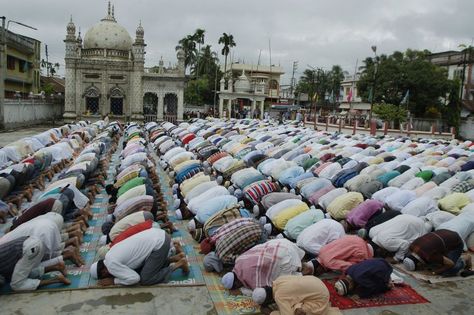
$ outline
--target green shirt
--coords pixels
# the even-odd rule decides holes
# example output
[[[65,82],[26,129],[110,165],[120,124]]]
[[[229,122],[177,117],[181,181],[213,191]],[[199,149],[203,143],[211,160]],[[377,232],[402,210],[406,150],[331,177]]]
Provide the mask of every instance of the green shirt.
[[[142,177],[136,177],[128,181],[120,187],[119,191],[118,189],[117,197],[119,197],[126,192],[131,189],[137,186],[145,184],[146,178]]]

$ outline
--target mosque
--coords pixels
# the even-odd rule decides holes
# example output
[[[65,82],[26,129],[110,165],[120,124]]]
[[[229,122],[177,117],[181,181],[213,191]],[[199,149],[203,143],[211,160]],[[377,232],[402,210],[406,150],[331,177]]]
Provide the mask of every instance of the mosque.
[[[76,36],[76,27],[72,20],[67,24],[67,34],[65,40],[65,105],[64,120],[68,122],[80,119],[97,120],[107,114],[112,118],[124,121],[135,120],[163,120],[174,121],[183,119],[183,108],[185,73],[184,54],[183,50],[177,50],[177,63],[173,66],[165,67],[162,59],[157,67],[149,68],[145,67],[146,44],[144,38],[144,29],[141,24],[137,27],[134,41],[125,28],[117,22],[113,8],[109,1],[107,15],[95,25],[89,28],[82,39],[80,30]]]

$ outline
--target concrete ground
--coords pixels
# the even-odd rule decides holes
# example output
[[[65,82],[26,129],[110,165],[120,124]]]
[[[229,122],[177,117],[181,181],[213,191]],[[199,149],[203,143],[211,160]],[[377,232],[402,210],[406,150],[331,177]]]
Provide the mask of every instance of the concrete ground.
[[[200,314],[217,314],[206,286],[197,286],[195,287],[140,287],[78,290],[57,292],[28,293],[0,296],[1,314],[31,315],[40,314],[84,314],[88,313],[99,314],[173,314],[177,315]],[[424,304],[392,306],[363,309],[354,309],[342,312],[348,315],[393,315],[398,314],[402,315],[437,314],[449,315],[462,314],[474,314],[474,277],[462,281],[431,284],[418,281],[408,276],[403,276],[404,280],[409,284],[420,294],[431,302]],[[23,137],[41,132],[51,128],[46,126],[37,127],[10,132],[0,133],[0,147]]]
[[[53,128],[55,126],[48,126],[40,125],[34,127],[28,128],[24,128],[16,130],[8,130],[1,132],[0,133],[0,147],[2,147],[10,143],[25,137],[32,136]]]

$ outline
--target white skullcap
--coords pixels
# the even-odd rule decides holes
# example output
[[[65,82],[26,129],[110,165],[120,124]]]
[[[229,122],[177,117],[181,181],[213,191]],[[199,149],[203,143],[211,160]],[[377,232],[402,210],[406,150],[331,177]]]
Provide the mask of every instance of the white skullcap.
[[[169,174],[169,175],[172,179],[175,175],[175,171],[170,171]]]
[[[216,181],[219,185],[222,184],[223,178],[223,177],[219,175],[216,180]]]
[[[272,230],[271,224],[270,223],[266,223],[265,225],[264,223],[264,228],[265,230],[268,234],[269,235],[271,234]]]
[[[234,273],[232,272],[228,272],[222,277],[221,282],[225,289],[232,289],[235,277]]]
[[[113,222],[113,215],[112,214],[108,214],[106,217],[106,222]]]
[[[367,246],[370,253],[372,257],[374,256],[374,252],[373,248],[371,244],[367,243]]]
[[[183,219],[182,215],[181,210],[176,210],[175,212],[177,219],[181,220]]]
[[[414,271],[416,268],[416,266],[415,262],[410,258],[408,257],[404,259],[403,262],[404,267],[409,271]]]
[[[263,216],[259,218],[259,222],[261,225],[265,225],[267,222],[267,218]]]
[[[188,224],[188,229],[191,233],[192,232],[196,230],[196,224],[195,219],[193,219],[189,221]]]
[[[291,192],[289,193],[296,194],[296,192],[294,188],[291,188],[290,191]]]
[[[90,274],[93,279],[98,279],[98,272],[97,268],[98,263],[96,262],[95,262],[91,265],[90,270]]]
[[[252,294],[252,298],[254,302],[260,305],[264,303],[266,299],[266,290],[263,288],[257,288],[253,290]]]
[[[256,218],[259,214],[260,213],[258,205],[254,205],[252,211],[253,209],[253,213]]]
[[[181,203],[181,200],[179,199],[175,199],[173,205],[174,209],[178,209]]]
[[[107,236],[105,235],[103,235],[99,238],[98,245],[102,246],[106,244],[107,238]]]
[[[234,195],[235,189],[236,188],[232,185],[228,187],[228,190],[231,195]]]

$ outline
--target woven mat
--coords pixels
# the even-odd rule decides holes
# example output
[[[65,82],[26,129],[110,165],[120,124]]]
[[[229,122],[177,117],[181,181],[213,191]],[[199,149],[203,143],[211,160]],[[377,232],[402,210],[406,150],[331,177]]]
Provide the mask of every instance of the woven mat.
[[[402,273],[410,276],[418,280],[423,281],[434,284],[437,283],[459,281],[471,279],[474,277],[462,277],[458,276],[452,277],[445,277],[438,275],[432,275],[431,271],[427,270],[413,271],[409,271],[404,268],[402,264],[395,264],[397,265],[392,265],[395,269]]]
[[[332,307],[336,307],[342,310],[347,309],[360,308],[377,307],[393,305],[412,304],[429,303],[429,301],[419,294],[410,286],[406,284],[398,285],[383,294],[378,295],[371,298],[361,299],[357,295],[345,296],[341,296],[336,293],[334,286],[334,282],[337,280],[323,280],[329,291],[330,295],[330,300]]]
[[[89,227],[84,236],[80,251],[85,264],[81,267],[77,267],[68,261],[65,261],[69,280],[71,281],[71,285],[56,284],[40,287],[35,291],[63,291],[93,288],[104,288],[97,285],[96,280],[91,277],[89,270],[92,263],[97,260],[98,241],[102,234],[101,227],[104,222],[107,215],[108,197],[103,187],[100,192],[96,197],[91,209],[93,213],[93,217],[89,222]],[[200,286],[206,285],[193,248],[194,241],[183,225],[177,225],[179,231],[172,233],[172,239],[180,242],[186,254],[190,267],[190,273],[184,276],[181,270],[177,270],[172,273],[169,283],[155,285],[159,287]],[[120,162],[119,151],[112,156],[108,172],[107,170],[108,178],[106,184],[112,183],[115,177],[115,167]],[[20,293],[12,291],[9,285],[4,285],[0,291],[0,295],[5,294]],[[161,189],[168,192],[169,197],[171,190],[168,184],[168,181],[160,180]],[[43,278],[46,279],[55,273],[50,273]],[[174,214],[171,214],[171,220],[176,221]],[[106,288],[121,287],[119,286],[107,286]],[[162,175],[165,172],[161,171]]]

